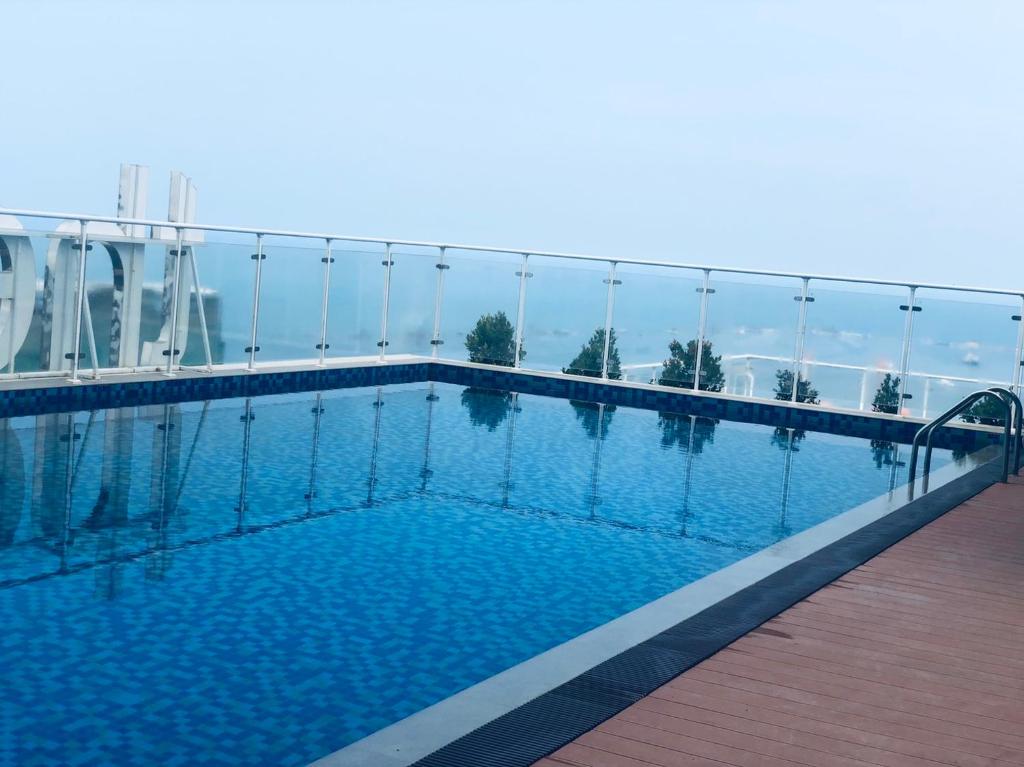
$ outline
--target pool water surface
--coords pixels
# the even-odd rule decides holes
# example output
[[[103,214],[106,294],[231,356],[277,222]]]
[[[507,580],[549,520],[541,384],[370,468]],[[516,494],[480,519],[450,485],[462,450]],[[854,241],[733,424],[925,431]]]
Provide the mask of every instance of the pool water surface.
[[[443,384],[407,385],[13,418],[0,425],[0,765],[303,765],[567,640],[904,483],[907,447],[853,438]],[[935,467],[951,461],[949,451],[936,451]]]

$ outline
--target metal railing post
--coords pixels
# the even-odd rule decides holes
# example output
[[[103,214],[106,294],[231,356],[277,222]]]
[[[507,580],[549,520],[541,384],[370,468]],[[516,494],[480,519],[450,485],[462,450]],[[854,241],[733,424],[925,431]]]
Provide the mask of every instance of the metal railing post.
[[[800,377],[800,369],[803,359],[806,332],[807,314],[807,305],[809,301],[809,278],[803,277],[801,295],[795,298],[800,303],[797,326],[793,365],[793,379],[791,397],[791,402],[798,402],[798,397]]]
[[[1012,406],[1013,428],[1012,439],[1012,447],[1014,456],[1013,463],[1013,474],[1019,474],[1021,462],[1022,436],[1024,429],[1024,406],[1018,396],[1012,390],[999,386],[992,386],[988,390],[1001,396],[1006,395]]]
[[[904,330],[901,354],[899,396],[897,406],[897,415],[901,414],[904,401],[909,397],[906,393],[911,347],[914,314],[917,309],[915,302],[917,286],[909,286],[908,303],[904,306],[907,313]]]
[[[514,351],[513,368],[521,368],[521,353],[523,341],[523,328],[525,320],[526,280],[532,275],[527,271],[528,263],[528,254],[523,253],[522,259],[521,271],[517,272],[519,279],[519,288],[517,312],[517,317],[515,329]]]
[[[701,294],[698,329],[695,354],[693,390],[699,390],[699,382],[701,373],[704,341],[706,333],[706,326],[709,296],[713,291],[710,287],[710,269],[704,269],[703,286],[697,289]]]
[[[255,367],[255,356],[259,349],[257,345],[257,337],[261,288],[262,270],[262,262],[265,257],[263,250],[263,234],[257,234],[257,253],[251,257],[256,261],[256,269],[251,324],[250,345],[246,351],[249,353],[248,370],[252,371]]]
[[[10,305],[10,316],[11,318],[8,335],[8,352],[6,368],[8,374],[12,375],[16,373],[15,360],[16,353],[14,345],[15,332],[14,328],[15,318],[18,316],[17,311],[17,299],[18,291],[13,288],[16,265],[19,259],[19,251],[22,248],[20,239],[16,244],[14,253],[11,254],[11,267],[12,291],[9,299]]]
[[[388,323],[390,292],[391,274],[393,263],[391,244],[386,242],[385,259],[382,263],[385,267],[385,273],[383,291],[383,299],[380,340],[377,345],[380,347],[379,358],[379,362],[384,362],[388,343]]]
[[[438,273],[435,297],[433,332],[431,343],[432,349],[431,356],[436,359],[439,354],[439,348],[443,343],[441,336],[441,323],[445,272],[451,267],[445,263],[446,248],[442,245],[439,249],[439,260],[436,266]]]
[[[187,248],[188,250],[194,288],[196,296],[196,302],[207,368],[207,372],[212,372],[212,356],[205,310],[194,245]]]
[[[71,382],[80,382],[79,375],[79,358],[81,339],[83,312],[83,307],[85,295],[86,256],[88,247],[87,234],[87,220],[80,220],[78,279],[75,298],[74,317],[73,346],[71,353],[72,357]]]
[[[180,267],[183,243],[183,232],[180,227],[176,227],[176,248],[173,252],[174,260],[172,296],[170,311],[170,333],[167,350],[165,352],[168,358],[166,369],[166,375],[172,375],[174,361],[178,351],[176,344],[177,340],[178,308],[180,297]]]
[[[91,307],[87,292],[85,293],[82,307],[84,327],[94,379],[99,379],[97,347],[96,348],[95,334],[91,312]]]
[[[1021,297],[1022,305],[1021,314],[1014,317],[1019,324],[1015,355],[1014,366],[1011,377],[1012,385],[1012,389],[1019,395],[1021,392],[1021,386],[1022,368],[1024,368],[1024,296]]]
[[[602,379],[608,380],[608,365],[610,352],[614,305],[615,286],[622,283],[616,277],[617,263],[611,262],[608,275],[605,281],[608,286],[606,304],[606,313],[604,329],[604,339],[601,374]]]
[[[317,346],[319,353],[319,365],[324,365],[326,350],[330,347],[327,343],[327,329],[329,305],[329,294],[331,271],[331,266],[334,261],[332,254],[332,240],[328,238],[326,242],[326,252],[322,260],[324,267],[321,316],[320,329],[320,340]]]

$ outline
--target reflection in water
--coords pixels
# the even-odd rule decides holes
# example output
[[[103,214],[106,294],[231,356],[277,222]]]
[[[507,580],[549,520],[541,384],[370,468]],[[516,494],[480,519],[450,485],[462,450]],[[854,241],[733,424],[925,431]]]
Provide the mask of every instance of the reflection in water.
[[[510,392],[473,387],[469,387],[463,391],[460,398],[462,403],[468,410],[471,422],[476,426],[484,426],[490,431],[495,431],[504,421],[507,417],[513,401],[514,395]]]
[[[783,427],[776,427],[773,432],[771,440],[772,444],[783,450],[792,452],[800,450],[800,444],[806,437],[806,431],[802,429],[795,429]]]
[[[691,518],[690,500],[693,482],[693,463],[696,455],[703,453],[705,444],[713,443],[715,429],[719,420],[669,412],[658,412],[658,424],[662,432],[661,445],[667,448],[680,447],[686,454],[680,528],[680,535],[688,536],[687,527]]]
[[[240,532],[243,528],[247,503],[247,495],[248,473],[252,422],[255,418],[251,398],[245,398],[244,411],[240,419],[243,423],[242,463],[241,468],[238,502],[236,508],[237,517],[236,530]]]
[[[321,392],[317,392],[312,410],[314,417],[314,423],[310,465],[308,489],[304,497],[307,503],[307,514],[312,514],[314,501],[317,496],[316,481],[319,451],[321,424],[324,411]]]
[[[601,502],[599,491],[602,448],[615,410],[615,406],[598,403],[570,400],[570,404],[574,410],[577,420],[582,424],[585,431],[594,443],[590,474],[589,490],[586,498],[588,511],[591,518],[595,518],[597,507]]]
[[[799,451],[799,442],[805,438],[806,434],[803,430],[779,427],[774,430],[771,442],[786,451],[783,475],[780,505],[780,512],[775,527],[775,534],[777,538],[787,537],[791,533],[788,522],[788,514],[792,476],[792,466],[794,454]]]
[[[506,441],[504,455],[503,480],[501,484],[502,490],[502,508],[509,508],[509,500],[513,484],[511,479],[515,434],[518,414],[522,411],[518,404],[519,393],[515,392],[509,392],[509,406],[508,411],[511,415],[506,432]]]
[[[87,423],[67,414],[37,416],[34,429],[16,432],[8,422],[0,420],[0,551],[17,550],[16,577],[0,570],[0,584],[7,585],[95,567],[96,594],[109,599],[117,596],[123,564],[144,558],[146,578],[164,579],[178,549],[338,512],[378,506],[387,500],[378,478],[378,465],[396,466],[395,478],[418,466],[413,492],[422,496],[433,492],[432,439],[459,439],[458,430],[431,435],[439,427],[437,386],[430,384],[425,399],[417,402],[403,393],[395,424],[419,424],[401,431],[400,443],[415,445],[409,456],[381,446],[385,398],[382,386],[372,396],[373,428],[358,432],[365,439],[350,470],[351,496],[338,487],[336,448],[326,448],[349,426],[324,421],[326,400],[321,392],[308,394],[313,419],[300,419],[299,452],[283,450],[272,459],[286,462],[301,454],[309,469],[300,467],[293,500],[283,499],[284,513],[269,523],[263,511],[249,513],[267,502],[267,476],[254,468],[265,463],[250,453],[269,444],[251,432],[257,409],[264,413],[262,400],[247,399],[224,413],[229,428],[205,428],[210,402],[186,420],[196,431],[182,434],[184,420],[179,404],[117,409],[89,415]],[[717,546],[748,548],[752,544],[713,534],[714,521],[701,519],[699,535],[691,515],[691,499],[715,498],[715,487],[694,487],[702,477],[713,477],[729,460],[727,455],[702,467],[700,457],[714,441],[718,420],[665,412],[657,414],[661,445],[684,453],[681,495],[673,495],[670,522],[662,525],[640,514],[630,521],[601,510],[602,459],[616,408],[607,404],[569,401],[575,419],[592,443],[565,459],[577,462],[581,503],[589,523],[635,529],[657,536],[694,537]],[[516,447],[523,399],[515,393],[469,388],[459,394],[473,424],[491,432],[505,428],[468,462],[501,461],[500,499],[477,483],[482,466],[460,466],[447,480],[466,481],[455,490],[464,498],[519,513],[579,518],[580,507],[521,505],[513,481],[515,462],[530,464],[537,456]],[[778,538],[791,535],[790,496],[795,456],[805,432],[780,428],[771,433],[771,444],[786,452],[774,534]],[[215,506],[193,508],[195,531],[185,537],[190,521],[180,502],[192,472],[191,493],[223,488],[227,496],[220,512]],[[871,442],[871,456],[877,468],[890,467],[890,489],[896,480],[900,446],[887,442]],[[229,467],[194,457],[201,442],[204,450],[232,453]],[[293,410],[269,411],[272,426],[293,430]],[[555,410],[548,410],[545,428],[562,428]],[[651,421],[623,421],[623,435]],[[710,508],[712,518],[722,515],[720,505]],[[343,500],[321,501],[320,492]],[[31,508],[31,519],[22,520],[26,504]],[[410,407],[420,414],[409,420]],[[214,519],[214,530],[202,527]]]
[[[581,422],[586,432],[591,439],[602,439],[606,437],[616,406],[576,400],[570,400],[570,404],[574,410],[577,420]]]
[[[423,460],[420,476],[421,480],[420,492],[423,493],[427,492],[429,479],[433,476],[433,471],[430,466],[431,437],[435,404],[440,399],[436,392],[436,385],[430,382],[426,396],[427,408],[427,416],[424,443]]]
[[[870,447],[872,455],[876,468],[880,469],[884,466],[892,466],[894,457],[895,443],[890,441],[878,440],[871,440]]]
[[[376,397],[372,404],[375,409],[373,439],[370,461],[369,473],[367,481],[367,495],[365,501],[365,506],[370,507],[374,505],[374,494],[378,483],[377,472],[382,411],[384,403],[383,398],[383,388],[378,386],[376,390]]]
[[[20,523],[25,487],[24,461],[20,444],[14,431],[6,420],[0,420],[0,548],[7,548],[13,543],[15,533]]]
[[[719,420],[668,412],[658,412],[658,424],[662,431],[662,446],[667,447],[678,446],[690,453],[699,454],[703,452],[706,443],[713,443],[715,430]]]

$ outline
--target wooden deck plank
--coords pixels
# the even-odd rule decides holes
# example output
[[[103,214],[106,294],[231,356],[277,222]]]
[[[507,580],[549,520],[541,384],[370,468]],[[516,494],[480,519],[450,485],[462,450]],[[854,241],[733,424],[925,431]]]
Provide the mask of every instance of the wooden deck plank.
[[[540,762],[537,767],[638,767],[688,765],[840,765],[844,767],[970,767],[1024,765],[1024,482],[995,485],[769,621]]]

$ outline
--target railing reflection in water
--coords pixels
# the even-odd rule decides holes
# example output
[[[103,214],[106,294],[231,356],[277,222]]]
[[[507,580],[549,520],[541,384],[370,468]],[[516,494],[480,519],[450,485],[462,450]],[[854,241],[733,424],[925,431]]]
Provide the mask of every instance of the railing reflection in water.
[[[780,478],[777,509],[761,509],[776,518],[758,534],[726,535],[700,518],[709,501],[704,487],[697,511],[692,504],[694,482],[704,475],[697,464],[714,444],[718,421],[677,413],[641,414],[651,441],[667,451],[665,467],[679,466],[671,481],[681,486],[658,498],[656,514],[645,501],[624,516],[619,495],[606,500],[602,489],[610,483],[618,495],[623,456],[619,448],[606,465],[605,443],[614,425],[616,406],[570,400],[557,421],[577,421],[586,441],[568,463],[541,462],[573,480],[575,501],[564,507],[543,494],[544,478],[525,480],[516,463],[536,467],[536,423],[520,424],[530,407],[518,393],[430,385],[397,396],[417,398],[421,437],[414,439],[404,418],[388,435],[388,393],[381,387],[368,400],[364,394],[352,402],[373,407],[354,420],[350,407],[317,392],[288,402],[289,416],[309,412],[309,423],[282,448],[274,402],[248,399],[240,403],[173,404],[87,413],[41,415],[0,422],[0,587],[10,587],[44,578],[93,570],[97,598],[116,598],[126,566],[142,560],[146,579],[166,579],[177,552],[326,516],[375,508],[416,497],[465,502],[487,509],[570,520],[750,552],[793,533],[789,518],[791,487],[804,433],[782,427],[767,435],[778,451],[765,470]],[[487,459],[471,473],[452,461],[450,428],[454,402],[465,419],[488,441]],[[888,472],[886,487],[891,493],[900,480],[902,445],[872,441],[863,459]],[[437,410],[443,396],[449,403],[438,457]],[[386,473],[381,474],[384,451],[393,451]],[[339,439],[356,448],[339,457]],[[264,431],[257,433],[262,413],[271,419]],[[342,421],[325,422],[333,408]],[[294,460],[302,443],[303,464]],[[281,460],[292,466],[283,474]]]

